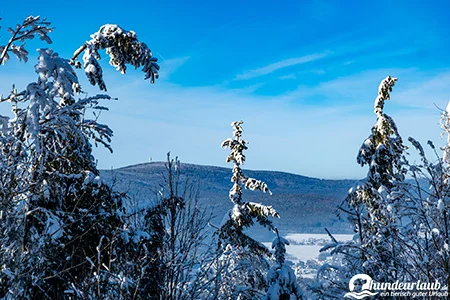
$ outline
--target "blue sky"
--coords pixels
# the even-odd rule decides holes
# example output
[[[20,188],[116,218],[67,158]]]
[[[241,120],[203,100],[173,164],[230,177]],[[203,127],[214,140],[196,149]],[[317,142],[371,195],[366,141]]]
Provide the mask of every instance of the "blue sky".
[[[358,166],[355,158],[360,145],[368,135],[375,120],[373,105],[379,83],[387,74],[400,78],[384,111],[394,118],[404,139],[411,135],[424,143],[429,139],[442,146],[438,107],[445,108],[450,97],[450,40],[449,1],[149,1],[128,2],[71,0],[34,2],[26,0],[20,2],[20,9],[11,1],[2,4],[0,11],[2,29],[0,43],[5,43],[8,36],[6,28],[14,25],[29,15],[41,15],[51,21],[54,27],[52,48],[67,58],[103,24],[113,23],[134,31],[152,50],[161,65],[160,79],[153,85],[143,81],[143,73],[131,70],[125,77],[107,65],[106,53],[102,62],[109,94],[120,99],[109,104],[110,110],[100,118],[114,130],[113,155],[102,149],[96,149],[95,154],[100,168],[119,167],[142,162],[163,160],[168,150],[185,162],[225,166],[226,150],[220,148],[221,141],[231,136],[230,122],[244,119],[244,138],[250,141],[245,168],[283,171],[323,178],[359,178],[365,176],[367,170]],[[32,56],[26,65],[13,59],[0,69],[0,91],[5,95],[14,81],[19,87],[34,79],[33,66],[36,58],[33,49],[48,46],[33,40],[28,48]],[[99,92],[94,88],[90,88],[80,72],[82,85],[91,95]]]

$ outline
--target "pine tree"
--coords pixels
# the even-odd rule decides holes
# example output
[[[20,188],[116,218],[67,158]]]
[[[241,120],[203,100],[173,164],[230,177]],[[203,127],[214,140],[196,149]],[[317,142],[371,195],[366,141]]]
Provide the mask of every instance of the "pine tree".
[[[385,101],[390,98],[390,93],[397,79],[389,76],[379,85],[378,96],[375,101],[375,113],[378,119],[372,129],[372,133],[364,142],[359,151],[357,161],[361,166],[368,165],[369,169],[367,177],[355,188],[350,191],[346,201],[351,212],[350,219],[354,222],[360,245],[362,269],[365,273],[372,276],[377,280],[388,282],[398,280],[398,270],[402,267],[398,265],[400,254],[397,241],[398,235],[399,218],[396,214],[398,207],[399,200],[402,196],[400,188],[401,184],[404,180],[406,171],[404,167],[403,152],[405,147],[396,127],[394,120],[383,112]]]
[[[302,299],[302,293],[297,281],[294,271],[285,261],[286,249],[286,245],[289,245],[289,241],[284,238],[279,236],[278,231],[275,231],[277,235],[272,242],[272,249],[274,249],[275,263],[273,267],[269,271],[267,278],[268,285],[269,287],[266,295],[264,299],[269,300],[290,300],[292,295],[297,299]]]
[[[247,150],[247,141],[241,138],[243,132],[241,120],[230,125],[234,128],[233,137],[222,142],[222,147],[231,149],[226,161],[234,164],[231,179],[233,185],[229,193],[229,197],[234,206],[224,220],[219,232],[219,251],[223,254],[220,260],[227,266],[220,283],[220,293],[223,298],[232,297],[242,299],[253,299],[262,296],[265,288],[265,275],[268,265],[265,258],[270,253],[266,247],[246,234],[244,230],[251,227],[256,222],[263,226],[267,227],[271,230],[276,230],[269,217],[279,217],[278,213],[270,206],[244,201],[243,196],[243,188],[271,193],[266,183],[252,178],[246,177],[241,167],[245,162],[246,158],[242,151]]]
[[[351,189],[340,208],[348,217],[354,228],[356,234],[353,240],[345,243],[335,242],[322,250],[333,249],[332,253],[336,255],[343,255],[344,267],[326,265],[318,272],[319,286],[317,290],[320,294],[330,296],[330,294],[338,295],[346,291],[349,279],[356,274],[363,273],[368,275],[378,282],[393,282],[404,279],[406,265],[405,254],[401,249],[401,234],[399,229],[402,221],[400,214],[404,197],[403,189],[406,170],[406,162],[403,155],[406,148],[398,131],[394,120],[384,112],[384,105],[386,100],[390,99],[390,92],[398,79],[388,76],[381,82],[375,102],[374,109],[378,122],[372,127],[372,132],[362,145],[358,153],[357,162],[362,166],[368,165],[368,176]]]

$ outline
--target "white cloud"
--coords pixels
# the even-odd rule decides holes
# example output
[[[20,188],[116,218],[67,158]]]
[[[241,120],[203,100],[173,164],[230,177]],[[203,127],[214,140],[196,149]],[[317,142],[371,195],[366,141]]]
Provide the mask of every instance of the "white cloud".
[[[111,111],[102,116],[102,121],[108,123],[115,132],[113,147],[115,151],[113,155],[97,152],[101,168],[109,168],[147,161],[150,155],[155,160],[164,160],[167,151],[179,156],[182,161],[201,164],[225,166],[226,151],[220,148],[221,141],[231,136],[230,123],[235,120],[244,120],[245,138],[249,140],[248,158],[245,168],[278,170],[322,178],[362,178],[368,171],[356,164],[355,157],[362,142],[370,134],[370,130],[375,121],[375,116],[372,112],[379,82],[388,74],[398,75],[400,80],[393,92],[391,101],[386,104],[386,111],[395,119],[404,140],[411,134],[422,141],[428,139],[437,140],[439,136],[439,111],[432,109],[410,109],[409,104],[398,100],[403,91],[407,92],[410,87],[402,87],[400,83],[408,81],[404,77],[415,75],[414,70],[390,69],[369,71],[337,79],[311,87],[305,86],[295,94],[281,96],[265,97],[249,94],[248,90],[228,89],[221,87],[184,87],[161,82],[151,86],[140,80],[132,84],[115,85],[110,94],[120,99],[109,104]],[[327,100],[327,104],[318,104],[308,99],[319,93]],[[438,94],[437,84],[430,83]],[[426,107],[426,98],[422,104]],[[409,94],[418,90],[410,90]]]
[[[446,93],[450,97],[450,88],[448,84],[450,77],[450,73],[444,72],[428,77],[426,74],[413,69],[390,68],[392,69],[380,69],[364,71],[326,81],[320,82],[316,85],[308,86],[301,85],[296,89],[279,97],[292,101],[300,101],[306,104],[314,105],[313,99],[319,96],[328,101],[326,103],[352,103],[355,105],[366,105],[373,102],[376,97],[379,84],[387,75],[399,78],[392,94],[393,101],[396,106],[429,108],[434,105],[426,99],[433,99],[439,102]],[[426,93],[427,97],[422,96]]]
[[[372,108],[379,82],[389,74],[400,78],[392,94],[392,100],[386,104],[386,111],[395,119],[404,140],[411,134],[421,141],[438,140],[440,132],[439,125],[439,112],[431,101],[435,101],[437,105],[445,107],[444,98],[450,98],[448,87],[449,72],[436,73],[428,76],[413,69],[384,69],[363,72],[317,84],[316,86],[302,86],[295,92],[281,96],[265,97],[252,94],[253,88],[229,90],[223,87],[184,87],[160,81],[152,85],[142,79],[141,72],[132,72],[125,78],[112,70],[105,71],[110,95],[120,100],[105,103],[111,110],[101,115],[100,121],[109,125],[114,131],[113,147],[114,155],[100,149],[94,150],[101,168],[119,167],[147,161],[150,156],[155,160],[165,160],[166,153],[170,151],[184,162],[225,166],[226,151],[220,148],[221,141],[231,136],[230,123],[235,120],[244,120],[245,138],[250,141],[245,168],[278,170],[322,178],[362,178],[367,170],[358,166],[355,159],[359,147],[369,133],[375,119]],[[14,82],[17,78],[12,78],[10,74],[5,73],[0,76],[0,82]],[[317,94],[324,98],[326,103],[316,103],[314,98]],[[3,90],[10,88],[8,83]],[[408,109],[412,107],[422,109]]]
[[[450,71],[445,71],[441,73],[432,75],[422,74],[409,81],[403,82],[405,87],[396,94],[395,99],[403,105],[412,107],[436,109],[436,106],[443,109],[447,106],[447,103],[450,99]],[[401,84],[401,77],[399,81]]]
[[[161,80],[165,80],[169,79],[172,74],[174,73],[190,59],[190,56],[183,56],[185,57],[181,57],[170,59],[163,59],[159,61],[158,62],[161,68],[159,72]]]
[[[293,66],[302,64],[318,60],[328,56],[331,53],[327,52],[322,53],[318,53],[287,59],[273,63],[263,67],[247,71],[243,73],[236,76],[234,80],[245,80],[265,75],[272,73],[280,69]]]

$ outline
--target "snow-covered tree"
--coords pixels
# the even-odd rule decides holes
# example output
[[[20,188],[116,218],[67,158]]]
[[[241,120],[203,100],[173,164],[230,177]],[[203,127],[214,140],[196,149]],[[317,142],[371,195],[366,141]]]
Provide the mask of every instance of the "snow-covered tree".
[[[236,246],[247,247],[256,253],[268,253],[267,248],[244,233],[243,230],[253,225],[255,221],[271,230],[275,229],[269,217],[279,217],[278,213],[270,206],[267,206],[257,203],[243,201],[243,188],[253,190],[259,190],[271,194],[267,184],[259,180],[245,176],[241,167],[245,162],[246,157],[242,152],[247,149],[247,141],[241,138],[243,131],[242,126],[243,122],[239,121],[231,124],[234,129],[233,138],[226,139],[222,144],[222,148],[230,148],[230,153],[227,157],[226,161],[234,164],[232,172],[231,182],[234,184],[230,190],[229,197],[234,206],[226,218],[220,230],[220,236],[223,244],[230,244]]]
[[[360,254],[363,272],[372,276],[376,280],[388,282],[398,280],[398,270],[402,267],[398,264],[401,254],[397,244],[399,219],[396,213],[400,204],[398,200],[402,197],[401,186],[405,176],[406,170],[404,166],[403,152],[405,147],[392,118],[383,112],[385,101],[390,98],[389,93],[397,80],[389,76],[379,85],[378,96],[375,101],[375,112],[378,120],[372,129],[372,133],[364,142],[359,151],[357,161],[361,166],[368,165],[369,169],[367,177],[354,188],[350,190],[349,194],[346,200],[346,204],[350,211],[350,220],[354,223],[360,245]]]
[[[198,207],[198,185],[181,175],[181,165],[178,159],[172,160],[168,153],[166,168],[165,180],[158,192],[158,198],[155,204],[144,210],[144,225],[139,232],[135,230],[134,238],[138,245],[136,258],[140,262],[136,264],[139,281],[137,288],[139,295],[147,295],[152,299],[199,299],[208,285],[207,273],[202,271],[202,267],[206,267],[212,263],[213,250],[209,238],[210,230],[208,226],[211,216],[205,208]]]
[[[408,273],[412,281],[420,280],[426,282],[439,282],[443,285],[450,286],[450,252],[449,248],[450,228],[450,218],[448,212],[448,208],[450,204],[450,188],[449,184],[450,172],[449,146],[450,142],[450,104],[442,114],[441,125],[448,138],[447,143],[442,149],[444,154],[440,156],[432,142],[428,140],[428,144],[435,155],[435,160],[429,161],[421,144],[413,138],[408,138],[421,157],[420,163],[412,164],[409,169],[409,174],[415,182],[405,188],[406,202],[404,212],[404,219],[408,221],[402,229],[403,237],[403,247],[408,252],[409,264]]]
[[[286,245],[289,245],[289,241],[282,237],[280,237],[277,230],[277,235],[272,242],[272,249],[274,249],[275,263],[273,267],[269,271],[267,278],[268,285],[269,287],[266,295],[264,299],[269,300],[290,300],[292,295],[297,299],[302,299],[302,293],[293,269],[285,262],[286,249]]]
[[[35,68],[38,78],[22,90],[13,89],[7,97],[0,100],[11,103],[13,118],[1,117],[0,144],[1,151],[0,194],[1,198],[0,287],[0,296],[9,299],[52,299],[101,297],[105,299],[122,296],[127,280],[123,278],[112,262],[119,260],[122,241],[120,237],[123,226],[123,195],[115,192],[102,181],[93,156],[91,143],[105,145],[109,150],[112,133],[108,126],[97,122],[98,113],[91,120],[85,116],[89,110],[99,111],[107,109],[99,103],[111,98],[105,95],[77,98],[81,90],[76,73],[69,60],[64,59],[50,49],[38,49],[39,57]],[[123,43],[135,34],[122,30],[113,34],[114,38],[108,39],[103,26],[88,44],[97,49],[106,49],[116,65],[122,68],[125,63],[149,65],[151,52]],[[27,51],[16,43],[37,35],[48,42],[49,23],[37,17],[30,17],[10,31],[13,36],[2,49],[1,62],[6,62],[11,52],[23,60],[27,60]],[[101,77],[101,66],[91,61],[84,67],[89,76]],[[155,63],[149,70],[143,70],[152,77],[156,76],[158,67]],[[101,36],[100,41],[96,42],[96,36]]]
[[[384,105],[386,100],[390,99],[390,93],[397,79],[392,77],[388,76],[380,84],[374,107],[374,111],[377,117],[377,123],[372,127],[372,132],[362,145],[357,156],[357,162],[362,166],[367,165],[369,169],[367,177],[359,182],[355,187],[351,188],[348,195],[340,208],[348,217],[354,227],[356,234],[353,240],[344,244],[336,243],[332,244],[334,254],[340,254],[344,256],[345,270],[327,265],[319,272],[319,280],[327,290],[332,280],[334,287],[346,288],[349,279],[355,274],[362,273],[370,275],[374,280],[382,282],[393,282],[401,279],[402,272],[405,267],[403,253],[400,249],[399,227],[401,226],[401,219],[398,213],[401,209],[403,194],[402,192],[406,171],[403,153],[406,148],[399,134],[394,120],[384,112]]]
[[[231,124],[234,130],[233,137],[226,140],[222,143],[222,147],[231,149],[226,161],[234,164],[231,179],[233,185],[228,195],[234,205],[222,223],[219,233],[219,250],[223,254],[219,261],[226,266],[219,278],[220,284],[218,297],[222,299],[234,298],[245,299],[254,299],[262,296],[266,285],[265,276],[268,266],[265,257],[270,253],[266,247],[246,234],[244,230],[251,227],[256,222],[263,226],[267,227],[271,230],[276,230],[269,217],[279,217],[278,213],[271,207],[257,203],[243,201],[243,188],[271,193],[268,187],[264,182],[245,176],[241,167],[245,162],[246,158],[243,151],[247,149],[247,141],[241,138],[243,133],[242,120]]]

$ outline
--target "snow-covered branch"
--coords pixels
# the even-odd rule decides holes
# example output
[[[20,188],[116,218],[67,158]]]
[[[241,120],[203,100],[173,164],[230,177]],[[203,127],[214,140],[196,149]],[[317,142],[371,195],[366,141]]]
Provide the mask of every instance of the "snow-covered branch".
[[[109,63],[119,71],[124,74],[128,64],[136,68],[142,67],[142,70],[145,74],[145,79],[149,79],[152,84],[158,77],[159,66],[156,58],[152,56],[152,53],[145,43],[139,41],[134,31],[127,31],[116,25],[107,24],[102,26],[97,32],[91,35],[91,39],[77,49],[71,59],[71,64],[81,69],[81,64],[77,59],[84,51],[83,60],[84,63],[83,68],[89,80],[92,85],[98,85],[101,90],[106,90],[106,85],[103,79],[103,70],[98,62],[101,58],[98,50],[105,50],[110,58]]]

